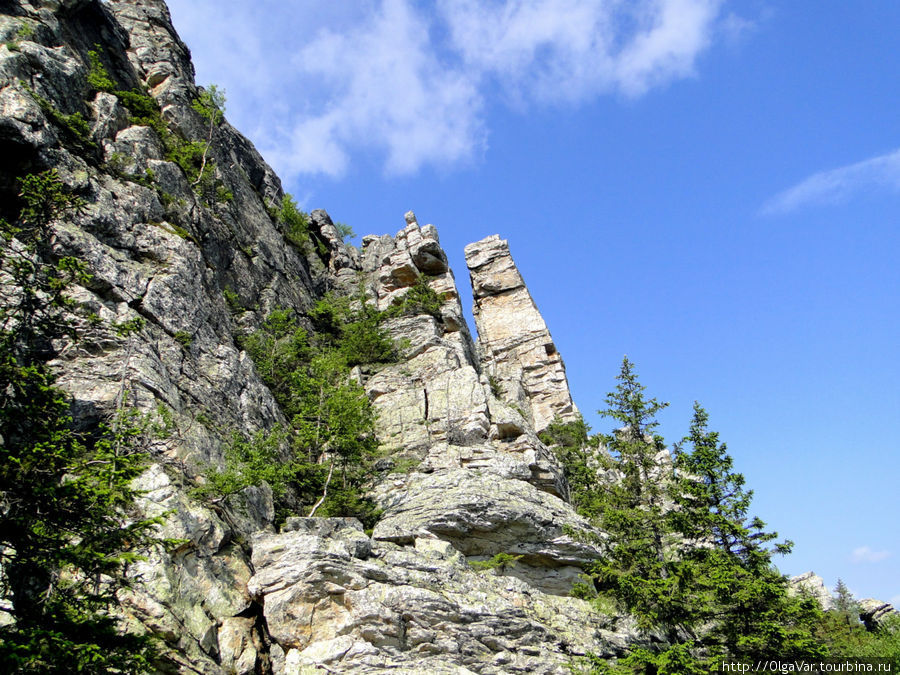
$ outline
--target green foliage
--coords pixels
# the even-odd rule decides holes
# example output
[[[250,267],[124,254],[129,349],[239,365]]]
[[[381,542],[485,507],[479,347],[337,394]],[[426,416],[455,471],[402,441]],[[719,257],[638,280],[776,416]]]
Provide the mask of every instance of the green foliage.
[[[744,477],[733,472],[733,462],[717,435],[707,429],[708,416],[697,404],[689,435],[676,447],[673,465],[658,459],[666,445],[656,432],[656,415],[666,405],[646,396],[629,360],[624,359],[616,390],[607,396],[608,407],[600,413],[616,421],[616,431],[601,437],[609,453],[590,453],[587,429],[581,424],[552,425],[543,437],[563,460],[579,510],[607,532],[612,550],[589,569],[592,586],[580,586],[580,597],[612,597],[647,630],[661,630],[667,641],[654,649],[633,649],[615,664],[594,660],[592,673],[708,673],[721,656],[749,660],[772,658],[815,658],[826,654],[813,632],[822,616],[813,599],[789,596],[787,580],[772,566],[772,556],[790,551],[790,542],[776,543],[777,534],[764,531],[763,521],[747,516],[752,493],[743,489]],[[618,479],[598,490],[591,485],[591,471],[617,475]]]
[[[233,201],[234,197],[233,193],[227,189],[224,185],[220,184],[216,186],[215,201],[218,203],[225,203]]]
[[[23,82],[22,87],[30,94],[50,121],[62,132],[63,140],[77,151],[94,151],[98,148],[90,138],[90,127],[79,111],[67,115],[61,111],[49,101]]]
[[[234,196],[216,177],[216,165],[208,156],[212,141],[213,129],[224,121],[225,94],[215,85],[211,85],[192,102],[192,107],[205,119],[209,121],[209,129],[205,141],[194,141],[183,138],[180,134],[171,132],[162,117],[158,103],[145,92],[119,89],[104,67],[98,51],[90,50],[88,54],[90,62],[87,80],[92,89],[114,94],[129,111],[132,124],[147,126],[156,131],[166,151],[166,158],[180,167],[197,194],[209,205],[230,202]],[[70,117],[65,120],[68,125],[78,126],[78,120]]]
[[[74,333],[67,314],[75,308],[65,291],[72,282],[84,283],[90,278],[83,263],[72,258],[56,259],[50,250],[51,222],[61,217],[77,203],[65,190],[54,170],[21,179],[23,207],[15,224],[4,224],[4,240],[18,239],[19,246],[5,247],[0,254],[4,291],[0,305],[0,493],[3,503],[0,518],[0,596],[9,599],[12,622],[0,627],[0,661],[16,672],[132,672],[147,669],[153,653],[148,639],[124,634],[108,611],[116,605],[116,591],[126,586],[125,570],[139,557],[139,551],[156,540],[153,534],[158,519],[142,519],[132,512],[135,492],[130,483],[146,466],[146,443],[155,426],[135,411],[122,408],[112,420],[89,433],[74,426],[68,397],[58,387],[48,363],[54,356],[53,341]]]
[[[416,282],[412,285],[399,303],[392,306],[386,311],[386,316],[392,317],[397,316],[413,316],[425,314],[440,318],[443,299],[437,292],[432,289],[428,282],[428,277],[424,275],[419,275]]]
[[[114,93],[129,111],[132,117],[132,123],[138,125],[149,126],[157,130],[164,127],[157,102],[150,96],[145,93],[135,91],[119,90]]]
[[[836,611],[846,616],[854,618],[858,622],[859,607],[851,592],[842,579],[839,578],[834,591],[835,607]]]
[[[19,41],[22,40],[31,40],[35,35],[35,28],[29,23],[22,23],[13,34],[12,39],[8,40],[5,44],[10,51],[20,51],[21,47]]]
[[[346,367],[375,363],[387,363],[395,361],[397,357],[395,346],[381,325],[387,314],[380,312],[365,302],[365,298],[360,295],[353,303],[350,298],[330,294],[318,301],[308,315],[319,333],[318,338],[322,344],[333,347],[340,355]]]
[[[298,208],[296,203],[291,195],[286,193],[282,199],[280,210],[278,212],[278,219],[284,226],[284,235],[286,240],[301,250],[305,250],[308,245],[309,239],[309,225],[308,214]]]
[[[173,336],[176,342],[186,349],[190,347],[193,339],[190,333],[186,331],[177,331]]]
[[[489,559],[484,561],[472,561],[469,563],[471,567],[479,571],[488,571],[496,569],[502,572],[514,566],[524,556],[511,554],[500,552]]]
[[[140,332],[144,328],[146,321],[139,316],[123,322],[111,325],[119,337],[128,337],[133,334]]]
[[[290,457],[279,459],[280,474],[266,478],[261,470],[267,463],[273,465],[271,444],[265,446],[269,454],[247,451],[247,444],[238,446],[240,453],[233,453],[224,471],[211,473],[209,483],[219,495],[229,489],[238,491],[247,485],[276,481],[280,496],[279,511],[313,511],[318,515],[353,515],[371,525],[377,517],[377,511],[371,501],[363,496],[362,487],[371,477],[377,442],[374,436],[374,412],[363,388],[349,378],[349,368],[359,360],[347,356],[362,342],[369,343],[358,326],[378,316],[371,308],[352,309],[349,299],[329,296],[317,304],[309,314],[315,325],[324,326],[323,332],[311,339],[292,310],[281,309],[271,312],[258,330],[242,339],[241,344],[253,360],[260,375],[290,421],[290,429],[285,432],[285,442],[290,448]],[[254,456],[262,459],[254,465]]]
[[[167,159],[173,162],[179,166],[188,178],[192,182],[198,178],[200,173],[200,166],[205,147],[204,144],[196,141],[183,141],[173,144],[167,153]]]
[[[223,289],[223,296],[232,314],[240,313],[245,310],[239,296],[231,287],[226,285]]]
[[[99,51],[88,50],[89,64],[89,69],[87,77],[87,81],[90,87],[99,92],[103,92],[114,93],[117,88],[116,84],[110,77],[106,69],[101,60]],[[98,50],[101,48],[97,45]]]
[[[198,498],[218,501],[240,492],[246,488],[266,482],[270,487],[275,497],[279,498],[284,495],[292,475],[293,467],[288,463],[284,462],[278,448],[286,441],[286,433],[279,426],[267,432],[259,431],[251,438],[246,438],[237,433],[233,434],[231,442],[225,452],[225,466],[222,470],[210,468],[206,474],[206,482],[192,491],[193,495]]]
[[[51,221],[59,217],[68,210],[80,208],[82,204],[78,198],[67,192],[58,175],[56,169],[52,169],[39,174],[30,174],[20,179],[21,191],[19,196],[23,203],[20,213],[20,218],[22,225],[18,232],[27,231],[33,233],[43,230]]]
[[[539,435],[540,440],[553,450],[562,465],[569,487],[569,498],[571,503],[579,513],[596,521],[601,518],[606,502],[606,484],[598,479],[598,471],[608,462],[608,458],[600,452],[600,439],[589,435],[590,427],[579,415],[577,419],[566,422],[556,419]]]
[[[336,222],[334,224],[341,239],[345,242],[356,237],[357,235],[351,226],[345,223],[341,222]]]
[[[877,631],[868,631],[859,619],[859,606],[852,594],[843,582],[839,579],[835,592],[835,610],[825,612],[815,631],[816,637],[828,649],[828,655],[834,658],[885,658],[895,669],[900,668],[900,615],[888,616]]]
[[[396,459],[395,458],[391,472],[396,473],[406,474],[410,473],[420,465],[422,460],[413,456],[404,456]]]
[[[220,89],[217,85],[213,84],[203,90],[198,97],[192,101],[192,108],[213,125],[220,125],[224,120],[224,112],[226,99],[224,90]]]

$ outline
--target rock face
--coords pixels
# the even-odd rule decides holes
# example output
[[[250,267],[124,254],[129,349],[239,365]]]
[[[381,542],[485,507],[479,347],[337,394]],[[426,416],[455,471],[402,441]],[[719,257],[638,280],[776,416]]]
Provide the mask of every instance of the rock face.
[[[336,519],[302,519],[296,528],[278,535],[261,533],[253,539],[253,562],[258,571],[249,583],[250,592],[265,597],[267,624],[277,646],[272,653],[276,672],[298,673],[319,668],[334,672],[471,673],[563,673],[566,660],[589,649],[604,654],[623,648],[634,627],[615,634],[606,628],[606,618],[591,611],[583,601],[540,593],[530,583],[510,575],[475,572],[466,562],[463,554],[448,542],[425,533],[404,545],[376,541],[373,545],[357,524]]]
[[[868,630],[873,631],[880,628],[885,619],[897,613],[892,604],[872,598],[868,598],[859,601],[859,616]]]
[[[816,600],[822,610],[827,611],[835,608],[835,604],[834,599],[825,584],[821,577],[810,571],[800,575],[794,576],[789,579],[790,588],[795,592],[800,592],[808,594]]]
[[[395,236],[364,236],[361,251],[345,244],[325,211],[310,215],[311,247],[292,245],[272,211],[284,197],[279,180],[246,138],[225,122],[208,135],[208,126],[190,104],[198,95],[187,48],[178,37],[162,0],[55,0],[36,3],[17,0],[1,5],[0,38],[16,47],[0,46],[0,216],[9,217],[18,189],[15,177],[52,168],[86,206],[54,227],[53,251],[85,260],[93,279],[70,294],[101,323],[80,325],[81,341],[63,347],[54,365],[81,421],[88,423],[108,416],[123,395],[143,412],[165,411],[173,430],[154,444],[151,464],[136,485],[145,492],[138,507],[148,515],[168,514],[161,535],[184,542],[175,550],[158,549],[132,568],[137,584],[120,599],[123,617],[162,637],[166,670],[187,673],[411,672],[562,673],[573,654],[619,652],[635,634],[628,621],[595,613],[586,602],[566,596],[587,562],[603,554],[601,539],[571,508],[561,466],[536,434],[555,418],[576,415],[559,355],[503,241],[494,236],[465,249],[477,305],[478,348],[466,324],[454,278],[433,225],[420,226],[411,212]],[[369,537],[357,522],[340,519],[292,519],[276,534],[271,490],[263,484],[218,503],[201,502],[190,493],[209,465],[221,466],[232,431],[251,434],[286,420],[235,336],[255,329],[276,306],[304,313],[328,290],[361,291],[382,310],[398,302],[422,279],[443,299],[439,311],[393,318],[387,326],[404,353],[400,363],[354,373],[378,412],[377,437],[385,457],[373,493],[385,513]],[[169,134],[209,145],[217,197],[200,197],[159,134],[129,112],[119,96],[89,88],[90,50],[95,51],[120,90],[146,91],[157,101]],[[520,556],[515,567],[480,573],[468,564],[500,553]],[[77,113],[90,125],[86,136],[60,122]],[[111,326],[141,318],[141,329],[123,338]]]
[[[578,411],[570,395],[563,361],[539,312],[511,256],[507,242],[494,235],[465,247],[465,256],[470,272],[475,305],[474,310],[483,370],[496,379],[502,389],[511,393],[522,391],[528,402],[531,420],[536,431],[543,431],[557,416],[565,421],[572,420]]]

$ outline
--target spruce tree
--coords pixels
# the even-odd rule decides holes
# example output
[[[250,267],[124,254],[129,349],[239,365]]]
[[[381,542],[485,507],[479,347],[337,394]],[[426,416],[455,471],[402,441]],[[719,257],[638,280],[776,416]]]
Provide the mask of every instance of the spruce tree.
[[[90,432],[75,429],[69,398],[58,387],[48,362],[55,354],[53,341],[73,336],[73,326],[67,318],[75,308],[65,291],[72,282],[84,283],[90,278],[82,261],[52,255],[52,222],[77,206],[79,201],[67,192],[54,170],[21,179],[20,216],[13,224],[1,220],[0,278],[4,287],[0,307],[0,584],[8,620],[0,629],[0,660],[11,672],[71,672],[104,673],[113,670],[132,672],[147,667],[151,652],[147,639],[123,634],[113,614],[117,591],[127,585],[125,571],[143,547],[153,541],[154,520],[144,520],[132,513],[135,494],[130,482],[144,469],[145,461],[136,442],[146,430],[144,423],[124,409],[114,421]]]
[[[602,593],[611,593],[631,612],[635,614],[644,628],[661,628],[669,640],[675,642],[690,625],[690,611],[684,602],[685,582],[690,575],[681,562],[678,552],[680,545],[667,523],[666,491],[671,477],[671,464],[662,460],[665,449],[663,438],[655,432],[658,425],[656,414],[668,405],[644,395],[645,387],[639,383],[633,364],[625,357],[619,374],[616,390],[607,396],[607,408],[598,412],[621,425],[611,433],[601,437],[609,453],[606,466],[619,478],[606,488],[599,524],[609,535],[612,546],[608,556],[596,563],[592,571],[598,590]]]
[[[744,659],[820,657],[825,653],[812,633],[822,614],[811,598],[789,596],[787,580],[772,564],[772,556],[790,551],[791,542],[775,542],[778,534],[766,531],[764,522],[748,515],[753,492],[744,489],[744,477],[733,471],[733,462],[716,432],[708,430],[708,414],[696,403],[688,436],[675,448],[674,461],[668,461],[654,416],[666,405],[646,396],[629,359],[624,360],[615,391],[607,396],[608,408],[600,412],[622,426],[602,438],[609,452],[607,467],[619,478],[597,493],[603,495],[590,515],[609,535],[610,552],[590,569],[596,590],[617,600],[647,630],[663,637],[665,641],[652,648],[634,648],[615,664],[592,658],[593,672],[681,675],[714,671],[724,657]]]
[[[685,561],[691,563],[695,572],[692,601],[694,614],[710,626],[700,640],[707,654],[714,659],[721,655],[746,659],[819,657],[825,653],[814,638],[813,630],[822,613],[811,598],[790,596],[786,577],[780,574],[772,563],[773,556],[790,553],[792,541],[775,542],[778,533],[765,531],[764,521],[748,515],[753,492],[744,489],[745,477],[733,471],[733,462],[717,432],[708,430],[708,413],[696,402],[690,432],[675,449],[675,465],[679,477],[673,484],[672,496],[677,506],[670,521],[674,530],[690,544],[685,550]]]

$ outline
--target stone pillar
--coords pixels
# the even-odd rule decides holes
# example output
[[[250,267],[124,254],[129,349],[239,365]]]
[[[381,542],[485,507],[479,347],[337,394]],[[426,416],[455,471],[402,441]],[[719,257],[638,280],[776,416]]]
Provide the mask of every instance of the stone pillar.
[[[481,365],[484,372],[502,382],[505,387],[519,383],[530,403],[535,431],[543,431],[556,417],[572,420],[578,413],[570,394],[563,361],[541,316],[511,256],[507,241],[493,235],[464,248],[466,261],[470,271]]]

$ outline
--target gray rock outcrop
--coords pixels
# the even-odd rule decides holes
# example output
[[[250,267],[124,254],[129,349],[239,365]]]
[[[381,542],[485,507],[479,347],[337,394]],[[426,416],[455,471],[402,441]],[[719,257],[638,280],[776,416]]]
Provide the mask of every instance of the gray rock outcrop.
[[[376,541],[370,548],[360,527],[333,519],[316,519],[279,535],[263,533],[253,537],[253,562],[258,572],[249,582],[250,591],[265,598],[265,613],[271,635],[277,646],[272,655],[276,672],[297,673],[319,668],[335,672],[468,673],[563,673],[570,656],[591,651],[599,654],[619,652],[634,634],[634,625],[621,626],[618,633],[608,630],[608,618],[594,612],[582,601],[537,592],[529,583],[511,575],[474,571],[466,562],[465,556],[447,541],[424,533],[404,546]]]
[[[885,619],[897,613],[892,604],[872,598],[863,599],[858,602],[859,612],[859,617],[869,631],[877,630],[882,626]]]
[[[822,578],[811,571],[795,576],[789,579],[790,590],[794,593],[804,593],[810,596],[816,600],[822,610],[827,611],[835,608],[834,598],[827,588]]]

